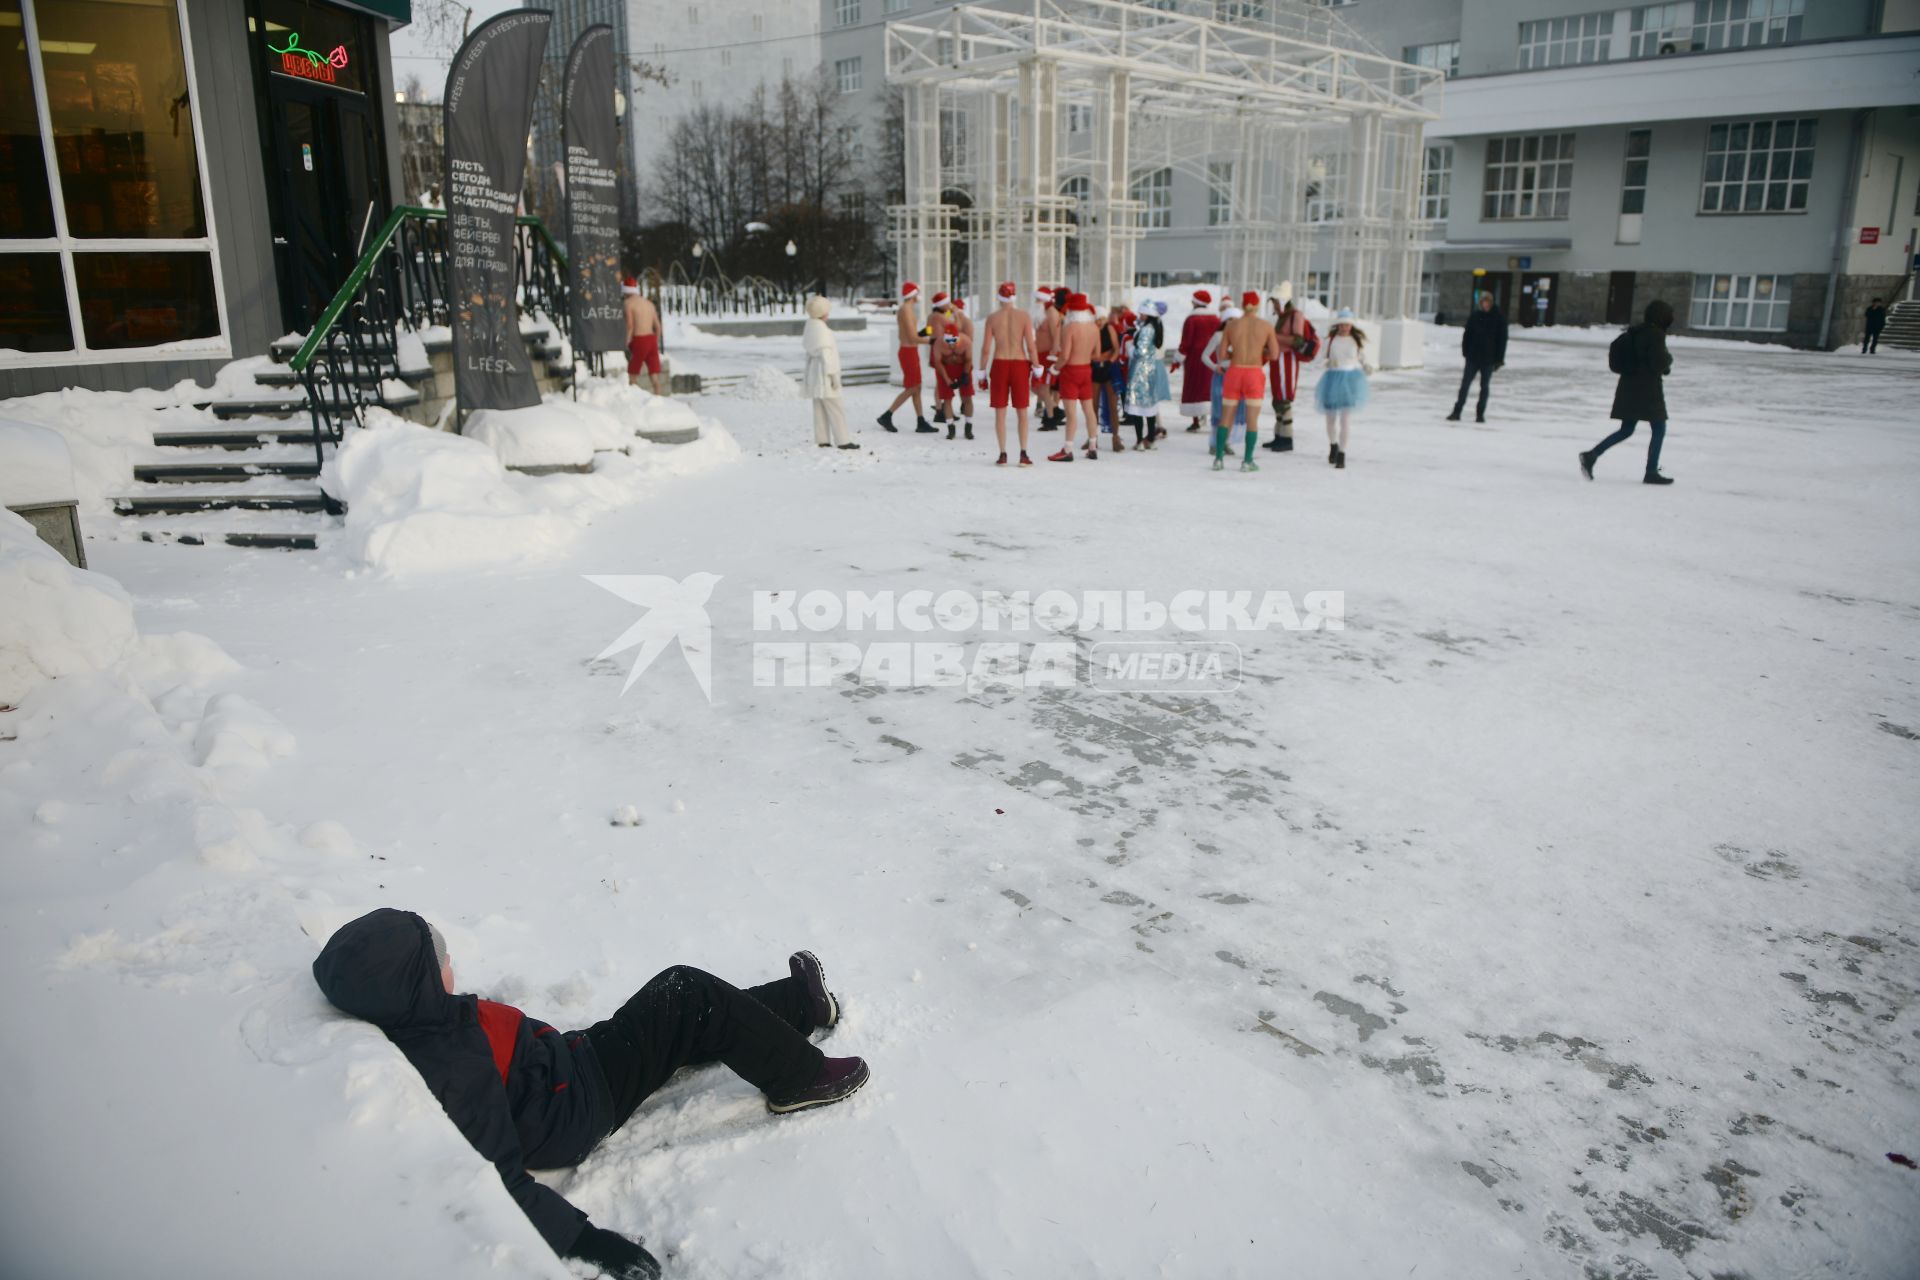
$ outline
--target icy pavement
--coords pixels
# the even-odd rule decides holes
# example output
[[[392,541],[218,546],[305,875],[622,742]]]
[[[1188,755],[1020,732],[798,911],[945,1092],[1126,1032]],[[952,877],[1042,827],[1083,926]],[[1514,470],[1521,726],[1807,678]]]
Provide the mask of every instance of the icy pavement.
[[[282,1274],[333,1274],[412,1237],[412,1257],[472,1251],[474,1273],[559,1275],[496,1182],[426,1110],[382,1108],[383,1045],[328,1022],[302,969],[295,919],[332,925],[376,904],[408,905],[449,926],[462,983],[563,1026],[588,1023],[672,962],[758,982],[801,945],[820,952],[849,1010],[831,1048],[870,1058],[875,1082],[847,1106],[778,1121],[720,1068],[680,1077],[578,1171],[549,1179],[604,1226],[646,1235],[682,1277],[1017,1276],[1902,1277],[1920,1254],[1920,1176],[1887,1153],[1920,1157],[1915,660],[1919,457],[1913,364],[1677,342],[1663,491],[1637,484],[1645,430],[1583,481],[1573,456],[1609,430],[1604,350],[1517,334],[1486,427],[1448,426],[1458,330],[1434,334],[1430,369],[1381,376],[1339,472],[1313,414],[1301,414],[1300,450],[1253,475],[1209,473],[1198,435],[1092,464],[995,469],[989,414],[971,444],[877,430],[885,389],[849,393],[863,452],[815,451],[805,403],[703,398],[746,455],[597,521],[560,558],[506,572],[390,581],[344,574],[336,559],[99,543],[94,563],[133,593],[143,628],[205,632],[247,669],[216,682],[284,724],[298,749],[230,794],[304,839],[266,870],[291,902],[276,919],[93,854],[124,948],[70,949],[101,911],[49,888],[8,907],[10,965],[49,970],[22,1013],[62,1009],[108,980],[137,987],[144,1019],[188,1019],[191,1053],[245,1062],[260,1139],[311,1142],[259,1186],[242,1174],[273,1154],[200,1160],[178,1191],[89,1163],[33,1171],[74,1218],[139,1203],[135,1219],[243,1215],[295,1257]],[[753,654],[753,631],[753,591],[933,591],[1345,592],[1345,628],[1243,636],[1246,681],[1221,695],[870,685],[756,687]],[[582,575],[713,573],[710,704],[672,651],[620,696],[631,654],[594,659],[639,613]],[[201,936],[262,940],[255,975],[222,978],[223,1005],[187,970]],[[794,366],[798,340],[682,345],[689,363]],[[82,1123],[91,1142],[145,1146],[179,1120],[138,1114]],[[9,1122],[24,1151],[73,1142],[71,1112]],[[258,1274],[214,1240],[177,1246],[200,1274]],[[45,860],[84,852],[56,812],[22,843]],[[49,780],[46,767],[0,774],[8,820]],[[143,1091],[171,1095],[166,1048]]]

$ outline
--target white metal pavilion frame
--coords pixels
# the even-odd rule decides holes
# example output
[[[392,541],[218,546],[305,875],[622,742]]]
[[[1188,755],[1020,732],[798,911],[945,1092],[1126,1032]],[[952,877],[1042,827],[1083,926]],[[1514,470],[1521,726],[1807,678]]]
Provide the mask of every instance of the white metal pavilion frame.
[[[898,248],[902,274],[927,288],[984,292],[1002,278],[1036,285],[1073,282],[1099,306],[1128,301],[1147,208],[1132,192],[1139,175],[1170,167],[1213,183],[1231,163],[1218,269],[1228,289],[1262,289],[1324,269],[1331,301],[1378,320],[1411,319],[1416,313],[1425,227],[1417,218],[1423,122],[1437,118],[1443,72],[1385,58],[1324,9],[1294,0],[1262,0],[1225,6],[1205,1],[1019,0],[1004,7],[960,4],[925,21],[899,20],[886,26],[887,80],[904,94],[905,203],[889,207],[889,238]],[[955,248],[966,247],[965,278],[955,279]],[[1244,16],[1214,21],[1216,8]],[[1070,281],[1069,242],[1079,261]]]

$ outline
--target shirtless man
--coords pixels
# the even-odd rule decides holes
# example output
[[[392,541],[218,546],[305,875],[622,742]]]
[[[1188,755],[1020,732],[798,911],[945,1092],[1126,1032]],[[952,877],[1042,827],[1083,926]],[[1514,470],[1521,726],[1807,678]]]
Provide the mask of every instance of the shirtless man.
[[[1266,387],[1265,366],[1280,357],[1280,344],[1273,325],[1261,315],[1262,295],[1248,290],[1241,299],[1242,314],[1223,326],[1220,353],[1224,367],[1222,390],[1222,424],[1215,427],[1213,470],[1222,470],[1229,428],[1243,403],[1246,407],[1246,437],[1241,472],[1258,471],[1254,458],[1261,405]]]
[[[1056,356],[1059,362],[1059,393],[1065,404],[1065,431],[1062,448],[1047,459],[1056,462],[1072,462],[1076,423],[1083,420],[1087,432],[1086,455],[1089,460],[1097,459],[1098,427],[1094,412],[1091,364],[1097,352],[1098,334],[1091,305],[1084,294],[1074,293],[1068,300],[1066,322]]]
[[[629,384],[637,384],[643,367],[648,371],[653,394],[667,394],[663,382],[660,352],[660,319],[654,304],[640,293],[636,278],[628,276],[622,282],[623,306],[627,341]]]
[[[919,348],[927,339],[918,325],[915,301],[919,296],[918,286],[911,281],[902,285],[900,301],[896,311],[896,321],[898,336],[898,358],[903,376],[903,388],[886,411],[879,415],[878,422],[887,432],[898,433],[892,420],[893,413],[910,398],[913,403],[916,416],[916,433],[938,433],[925,417],[919,356]]]
[[[983,372],[982,387],[987,390],[994,413],[999,452],[996,465],[1007,465],[1006,413],[1010,402],[1016,413],[1020,447],[1019,466],[1032,466],[1028,453],[1030,380],[1031,370],[1041,362],[1036,350],[1035,333],[1031,317],[1017,305],[1017,287],[1009,280],[998,287],[998,310],[984,322],[984,336],[980,351],[979,367]]]
[[[954,413],[954,398],[958,396],[965,425],[965,439],[973,440],[973,405],[972,346],[970,338],[951,322],[941,326],[938,335],[932,344],[936,394],[948,428],[947,440],[955,439],[956,422],[960,420]]]
[[[973,324],[960,301],[943,292],[937,292],[931,301],[929,325],[936,339],[950,326],[955,328],[966,338],[970,361],[974,337]],[[941,344],[937,341],[929,341],[929,365],[934,371],[936,392],[940,386]],[[932,420],[935,424],[948,423],[950,427],[949,438],[952,438],[951,407],[942,400],[937,400],[935,414]]]
[[[1050,288],[1043,288],[1035,295],[1044,305],[1034,336],[1035,372],[1040,408],[1040,431],[1057,430],[1062,415],[1057,387],[1057,378],[1052,367],[1060,342],[1063,324],[1057,292]]]

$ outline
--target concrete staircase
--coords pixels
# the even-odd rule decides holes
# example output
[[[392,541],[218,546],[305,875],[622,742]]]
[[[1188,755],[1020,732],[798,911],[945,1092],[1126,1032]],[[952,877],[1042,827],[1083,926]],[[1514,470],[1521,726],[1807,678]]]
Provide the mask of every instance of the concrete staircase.
[[[1898,349],[1920,351],[1920,301],[1904,301],[1895,303],[1890,309],[1880,340],[1881,345]]]
[[[256,376],[256,383],[284,395],[206,401],[199,406],[228,426],[203,430],[164,430],[154,434],[154,444],[166,452],[165,460],[134,467],[134,488],[113,500],[117,513],[140,518],[142,540],[190,545],[216,544],[288,550],[313,549],[341,523],[337,506],[322,493],[318,481],[320,471],[307,395],[297,376],[284,366],[299,350],[299,340],[281,340],[269,349],[277,368]],[[425,365],[358,372],[358,377],[381,388],[374,402],[422,425],[438,426],[449,416],[454,387],[450,337],[425,341]],[[537,381],[543,394],[567,388],[572,371],[562,362],[564,350],[545,328],[525,328],[522,333],[538,365]]]

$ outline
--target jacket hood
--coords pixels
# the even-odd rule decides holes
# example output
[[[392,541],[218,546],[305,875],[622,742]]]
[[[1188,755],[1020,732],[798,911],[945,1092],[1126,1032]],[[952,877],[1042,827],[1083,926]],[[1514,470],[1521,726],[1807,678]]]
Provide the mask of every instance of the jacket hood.
[[[1650,302],[1645,309],[1643,318],[1645,323],[1663,330],[1669,329],[1674,321],[1675,314],[1671,305],[1664,301],[1656,299]]]
[[[451,1022],[457,1018],[460,1002],[443,988],[428,925],[422,917],[411,912],[382,907],[343,926],[328,941],[312,966],[315,980],[329,1001],[342,1011],[368,1021],[386,1031]]]
[[[829,304],[826,298],[816,295],[808,300],[805,306],[806,314],[812,319],[824,320],[829,312]]]

